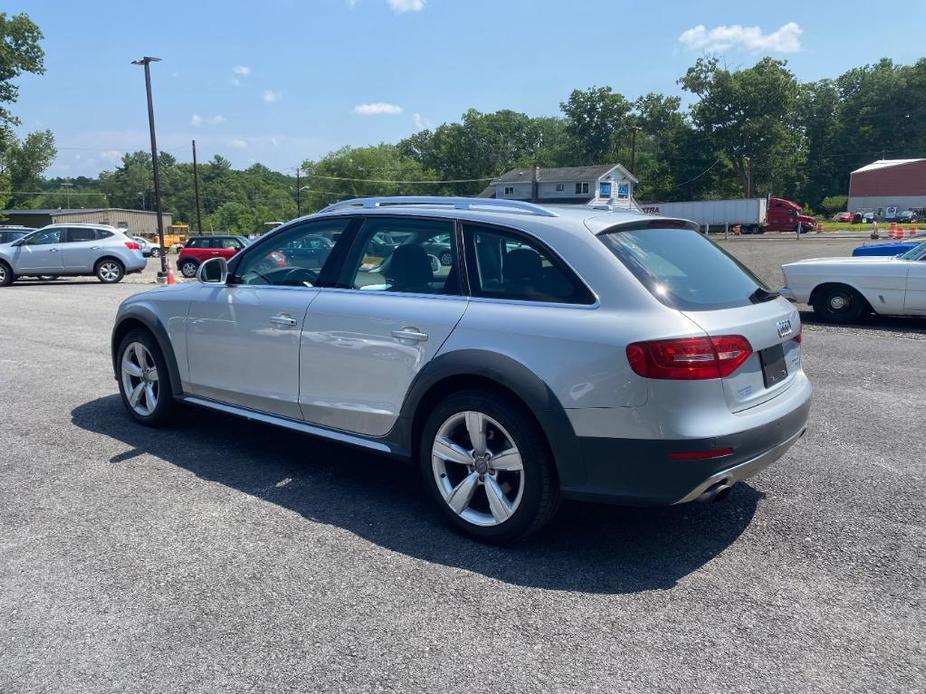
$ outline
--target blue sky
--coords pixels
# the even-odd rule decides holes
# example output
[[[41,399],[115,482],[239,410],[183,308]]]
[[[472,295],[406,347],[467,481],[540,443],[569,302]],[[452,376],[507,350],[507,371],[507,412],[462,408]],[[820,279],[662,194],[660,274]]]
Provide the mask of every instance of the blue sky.
[[[907,0],[855,1],[783,0],[773,3],[711,0],[650,2],[547,0],[273,0],[254,2],[85,0],[81,2],[7,0],[6,13],[27,12],[45,33],[46,75],[20,79],[20,99],[13,109],[23,122],[20,132],[48,127],[55,133],[60,154],[48,175],[91,175],[115,166],[122,153],[148,147],[143,72],[129,61],[146,54],[164,58],[152,67],[159,146],[186,161],[194,137],[203,161],[218,152],[241,168],[257,161],[282,171],[345,144],[358,145],[397,140],[427,125],[456,120],[470,107],[485,111],[509,108],[535,115],[553,115],[572,89],[607,84],[631,98],[650,91],[679,94],[676,79],[705,51],[719,53],[730,66],[749,66],[764,54],[784,58],[802,81],[838,75],[846,69],[888,57],[907,64],[925,55],[926,2]]]

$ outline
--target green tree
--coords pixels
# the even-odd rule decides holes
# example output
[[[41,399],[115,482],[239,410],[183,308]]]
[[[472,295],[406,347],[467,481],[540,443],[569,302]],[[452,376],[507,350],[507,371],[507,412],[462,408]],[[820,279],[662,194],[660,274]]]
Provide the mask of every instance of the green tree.
[[[39,43],[43,36],[37,25],[25,14],[21,14],[10,16],[0,11],[0,129],[5,129],[12,125],[17,125],[20,121],[3,105],[15,103],[18,96],[18,88],[12,81],[24,73],[44,74],[44,52]]]
[[[23,206],[35,206],[37,196],[27,195],[23,193],[38,192],[42,185],[41,176],[54,160],[57,153],[54,143],[54,137],[50,130],[32,132],[22,140],[13,139],[2,156],[2,167],[8,176],[8,189],[13,192],[9,197],[9,204]]]
[[[306,173],[305,184],[304,211],[314,210],[340,199],[376,195],[409,195],[440,194],[439,185],[413,182],[435,180],[438,174],[424,168],[419,162],[404,154],[397,145],[380,144],[368,147],[344,147],[315,162],[307,160],[301,166]]]
[[[572,137],[576,143],[582,164],[598,164],[609,163],[622,139],[627,136],[628,126],[627,117],[631,109],[631,104],[620,94],[614,93],[611,87],[593,87],[585,90],[574,90],[566,102],[561,103],[561,109],[567,118],[566,133]]]
[[[742,194],[747,193],[747,159],[753,163],[753,191],[757,194],[773,193],[792,197],[799,191],[803,176],[802,169],[805,157],[797,110],[798,81],[782,61],[766,57],[750,68],[732,71],[720,67],[716,58],[699,58],[680,80],[682,87],[700,98],[691,108],[693,122],[725,156],[728,164],[740,182]]]

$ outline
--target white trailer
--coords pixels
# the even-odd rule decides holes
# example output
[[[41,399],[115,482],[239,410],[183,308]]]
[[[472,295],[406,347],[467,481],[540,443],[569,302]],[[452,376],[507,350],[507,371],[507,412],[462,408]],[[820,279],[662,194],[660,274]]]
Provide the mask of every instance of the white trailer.
[[[723,231],[727,226],[731,229],[740,224],[743,233],[763,233],[767,223],[768,199],[762,198],[672,202],[639,203],[644,213],[691,220],[697,223],[703,231],[706,226],[711,231]]]

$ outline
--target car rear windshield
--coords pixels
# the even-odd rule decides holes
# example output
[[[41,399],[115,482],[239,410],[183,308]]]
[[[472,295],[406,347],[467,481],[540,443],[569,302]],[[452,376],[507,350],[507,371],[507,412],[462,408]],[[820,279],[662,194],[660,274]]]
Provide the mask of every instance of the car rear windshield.
[[[710,310],[743,306],[777,296],[747,268],[716,244],[693,230],[684,228],[627,228],[599,233],[599,238],[656,298],[667,305],[683,310]]]

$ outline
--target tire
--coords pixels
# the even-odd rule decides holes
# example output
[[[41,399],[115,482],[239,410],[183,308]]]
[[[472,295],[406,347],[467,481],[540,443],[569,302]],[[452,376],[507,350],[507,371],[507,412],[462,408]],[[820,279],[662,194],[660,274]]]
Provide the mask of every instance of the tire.
[[[195,260],[185,259],[179,263],[179,268],[182,275],[187,278],[195,278],[199,264]]]
[[[816,292],[812,303],[815,315],[823,321],[834,323],[850,323],[858,321],[868,310],[868,305],[865,299],[854,289],[848,286],[839,284],[823,286]]]
[[[510,544],[543,527],[554,515],[559,505],[559,487],[552,458],[541,429],[521,405],[507,397],[486,391],[468,390],[450,395],[438,404],[427,418],[421,435],[419,466],[425,486],[443,516],[455,529],[476,540],[492,544]],[[478,456],[470,431],[480,431],[479,421],[486,439],[484,449],[489,455]],[[494,461],[504,460],[505,468],[496,468]]]
[[[160,250],[161,249],[156,247],[151,250],[151,252],[150,256],[153,258],[159,258],[161,254]]]
[[[130,416],[139,423],[148,426],[162,426],[169,422],[177,406],[174,400],[166,361],[157,342],[149,331],[139,328],[131,331],[121,340],[117,354],[117,379],[122,402]]]
[[[10,265],[3,261],[0,261],[0,287],[5,287],[11,285],[16,279],[12,269]]]
[[[120,261],[110,258],[105,258],[97,262],[93,272],[101,283],[108,284],[114,284],[119,282],[123,279],[125,272],[124,267]]]

